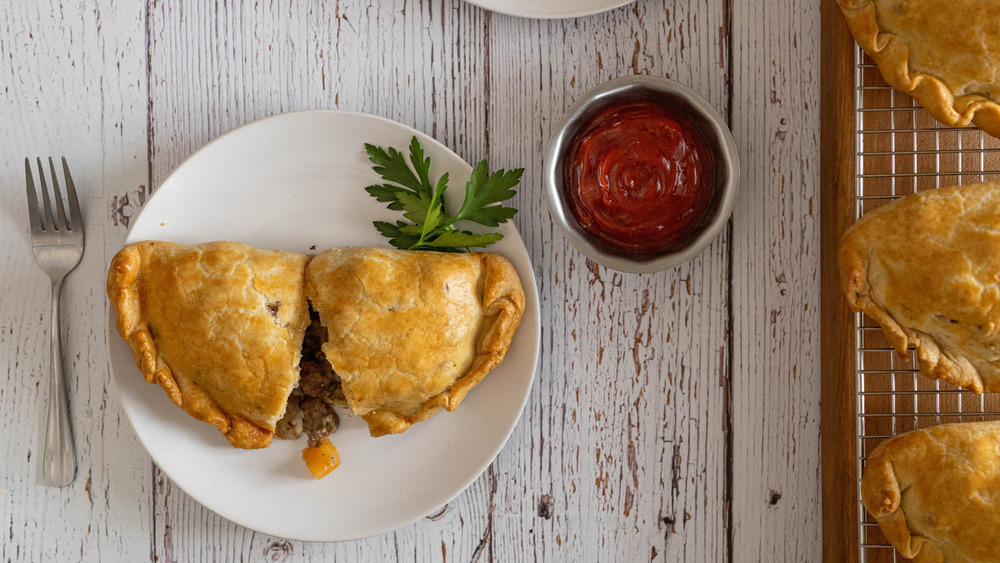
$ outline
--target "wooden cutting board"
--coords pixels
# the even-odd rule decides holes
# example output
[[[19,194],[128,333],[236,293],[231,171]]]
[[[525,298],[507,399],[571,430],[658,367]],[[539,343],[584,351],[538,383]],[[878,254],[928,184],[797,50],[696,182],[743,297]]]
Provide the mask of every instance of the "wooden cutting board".
[[[950,128],[939,124],[903,93],[886,86],[872,60],[858,53],[836,1],[823,0],[821,127],[821,232],[822,382],[821,397],[823,537],[824,560],[842,562],[893,562],[894,551],[858,500],[858,481],[869,452],[887,437],[940,423],[1000,419],[1000,399],[997,394],[977,395],[919,375],[913,353],[901,357],[891,350],[876,322],[850,312],[840,284],[836,255],[840,237],[858,216],[905,195],[923,190],[1000,178],[1000,141],[973,128]]]
[[[854,78],[854,43],[836,0],[822,0],[821,79],[821,327],[821,461],[823,561],[857,562],[859,553],[857,495],[855,382],[852,376],[855,364],[855,341],[853,318],[841,288],[837,266],[837,242],[854,220],[855,143]]]

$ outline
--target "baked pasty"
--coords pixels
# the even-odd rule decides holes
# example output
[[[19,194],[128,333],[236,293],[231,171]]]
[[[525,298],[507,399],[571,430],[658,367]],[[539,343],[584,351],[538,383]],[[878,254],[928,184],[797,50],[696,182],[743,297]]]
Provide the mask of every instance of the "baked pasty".
[[[1000,209],[1000,185],[993,183],[971,185],[930,190],[907,196],[863,215],[842,237],[839,253],[842,280],[851,309],[862,311],[878,322],[891,345],[902,355],[910,345],[915,346],[921,374],[980,391],[1000,391]]]
[[[861,486],[863,502],[893,546],[904,556],[918,563],[995,563],[1000,557],[1000,421],[945,424],[907,433],[881,443],[867,460]]]
[[[322,349],[341,382],[348,407],[367,422],[372,436],[403,432],[413,424],[425,420],[442,408],[453,411],[467,394],[504,357],[524,310],[524,292],[513,266],[502,256],[488,253],[456,254],[367,248],[330,249],[314,257],[307,266],[306,293],[328,331],[328,341]]]
[[[949,126],[963,127],[972,122],[991,135],[1000,137],[1000,4],[993,0],[838,0],[855,40],[876,62],[884,78],[890,85],[911,95],[936,119]]]
[[[117,329],[132,351],[135,360],[147,382],[160,384],[172,401],[190,415],[217,428],[234,447],[259,448],[270,445],[276,424],[284,413],[287,399],[299,380],[298,367],[305,330],[310,318],[304,291],[304,276],[308,255],[260,250],[236,242],[215,242],[191,246],[147,240],[127,246],[114,257],[108,274],[107,293],[115,311]]]
[[[161,384],[172,401],[194,417],[217,427],[236,448],[260,448],[269,445],[274,435],[291,440],[308,433],[310,447],[316,447],[340,425],[334,405],[364,417],[373,436],[401,432],[443,408],[454,410],[465,396],[504,356],[523,313],[524,294],[515,270],[505,258],[489,253],[451,254],[363,248],[330,250],[314,257],[294,253],[258,250],[236,242],[218,242],[189,246],[149,240],[124,247],[112,260],[106,288],[115,311],[116,325],[147,382]]]

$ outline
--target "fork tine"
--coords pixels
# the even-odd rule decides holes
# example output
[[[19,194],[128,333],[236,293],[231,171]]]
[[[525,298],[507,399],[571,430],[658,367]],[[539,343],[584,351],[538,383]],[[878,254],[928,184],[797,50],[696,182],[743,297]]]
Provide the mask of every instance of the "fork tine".
[[[55,203],[58,216],[58,222],[56,225],[56,230],[68,230],[68,226],[63,199],[53,161],[51,157],[48,158],[50,171],[51,173],[50,178],[53,185]]]
[[[82,216],[73,180],[65,157],[61,157],[66,187],[70,208],[70,219],[69,230],[73,230],[82,228],[83,224]]]
[[[45,221],[42,227],[44,230],[55,227],[49,194],[44,172],[40,158],[36,158],[39,177],[39,182],[41,186],[41,191],[43,200]]]
[[[38,206],[37,191],[35,186],[29,158],[25,157],[25,172],[27,193],[29,218],[31,230],[44,229],[44,227],[41,223],[41,219]]]

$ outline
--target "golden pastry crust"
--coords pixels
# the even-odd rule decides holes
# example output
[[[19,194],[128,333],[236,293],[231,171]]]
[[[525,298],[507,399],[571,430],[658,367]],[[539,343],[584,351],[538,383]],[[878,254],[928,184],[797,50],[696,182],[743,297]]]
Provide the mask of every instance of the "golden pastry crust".
[[[107,281],[107,292],[116,314],[116,327],[131,349],[136,362],[148,382],[160,384],[172,401],[192,416],[217,428],[234,447],[259,448],[270,445],[276,422],[283,416],[288,396],[300,378],[298,369],[304,332],[310,318],[304,292],[304,274],[308,256],[292,253],[259,250],[236,242],[215,242],[191,246],[155,241],[142,241],[125,247],[113,258]]]
[[[920,371],[926,376],[941,379],[977,391],[1000,391],[1000,205],[1000,185],[993,182],[925,191],[907,196],[864,215],[842,237],[839,254],[842,281],[851,309],[865,313],[878,322],[891,345],[903,356],[910,345],[916,348]]]
[[[893,546],[905,557],[914,559],[915,563],[977,563],[996,562],[1000,549],[1000,461],[1000,421],[946,424],[907,433],[885,441],[876,448],[866,463],[861,489],[863,502]]]
[[[948,126],[964,127],[973,122],[988,134],[1000,137],[1000,9],[1000,3],[993,0],[951,0],[946,3],[938,0],[838,0],[855,40],[876,62],[886,82],[916,99],[934,117]]]
[[[367,421],[372,436],[399,433],[445,408],[453,412],[467,393],[502,361],[524,311],[524,293],[514,267],[502,256],[488,253],[453,254],[371,248],[330,249],[318,255],[308,264],[306,293],[330,334],[322,349],[339,377],[351,411]]]

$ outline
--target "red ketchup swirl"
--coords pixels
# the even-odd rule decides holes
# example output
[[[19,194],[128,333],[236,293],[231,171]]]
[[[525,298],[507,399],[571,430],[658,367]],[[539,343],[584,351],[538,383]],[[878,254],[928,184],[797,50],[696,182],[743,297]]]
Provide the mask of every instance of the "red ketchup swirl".
[[[650,101],[638,101],[614,105],[599,112],[578,134],[571,145],[565,168],[565,186],[571,211],[582,227],[594,237],[623,254],[641,256],[670,251],[683,246],[699,229],[707,218],[714,194],[711,153],[699,131],[684,117],[661,104]]]

